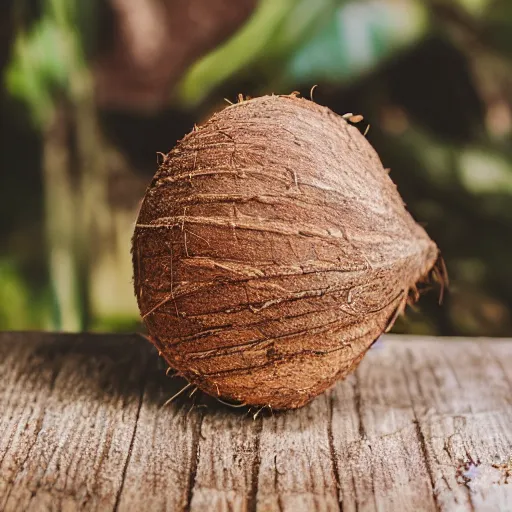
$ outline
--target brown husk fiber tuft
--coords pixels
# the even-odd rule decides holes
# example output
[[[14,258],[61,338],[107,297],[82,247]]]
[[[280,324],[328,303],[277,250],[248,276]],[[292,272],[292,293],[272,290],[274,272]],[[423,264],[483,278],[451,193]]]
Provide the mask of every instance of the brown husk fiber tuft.
[[[171,366],[206,393],[251,405],[268,406],[277,409],[301,407],[354,369],[370,346],[417,295],[416,284],[434,274],[443,279],[437,247],[405,209],[398,192],[372,147],[358,129],[325,107],[293,96],[265,96],[229,106],[182,139],[163,161],[147,191],[137,221],[133,241],[135,287],[139,308],[153,342]]]

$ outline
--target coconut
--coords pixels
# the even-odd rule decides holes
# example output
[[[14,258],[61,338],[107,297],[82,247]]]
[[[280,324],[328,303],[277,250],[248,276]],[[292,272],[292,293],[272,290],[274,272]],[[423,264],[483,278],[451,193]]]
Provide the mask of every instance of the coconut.
[[[327,108],[294,96],[262,96],[229,106],[189,133],[165,156],[144,197],[133,236],[134,283],[138,304],[150,338],[169,365],[194,385],[208,394],[250,405],[284,409],[301,407],[354,369],[374,341],[391,326],[408,302],[417,298],[417,284],[438,271],[439,250],[422,227],[413,220],[374,149],[356,127]]]

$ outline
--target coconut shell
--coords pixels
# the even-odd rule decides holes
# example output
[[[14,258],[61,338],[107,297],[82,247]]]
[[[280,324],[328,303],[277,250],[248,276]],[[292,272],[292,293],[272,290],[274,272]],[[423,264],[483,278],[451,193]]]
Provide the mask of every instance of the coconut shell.
[[[164,160],[148,188],[137,221],[133,241],[134,282],[139,307],[151,339],[171,367],[206,393],[247,404],[283,409],[300,407],[354,369],[371,345],[403,310],[412,291],[416,296],[416,283],[429,275],[438,260],[438,248],[405,209],[403,201],[373,148],[359,130],[324,106],[293,96],[266,96],[230,105],[183,138]]]

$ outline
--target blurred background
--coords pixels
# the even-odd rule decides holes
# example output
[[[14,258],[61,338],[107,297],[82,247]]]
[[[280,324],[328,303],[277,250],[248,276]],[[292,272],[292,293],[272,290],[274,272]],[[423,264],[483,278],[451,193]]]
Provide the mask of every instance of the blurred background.
[[[315,83],[314,100],[340,113],[361,113],[371,128],[368,134],[412,213],[441,248],[451,277],[451,289],[440,308],[437,293],[430,293],[395,326],[395,331],[444,335],[512,335],[512,1],[503,0],[1,0],[0,11],[0,329],[131,330],[139,328],[139,317],[132,288],[130,240],[139,203],[160,159],[188,130],[241,93],[251,96],[299,91],[307,98]]]

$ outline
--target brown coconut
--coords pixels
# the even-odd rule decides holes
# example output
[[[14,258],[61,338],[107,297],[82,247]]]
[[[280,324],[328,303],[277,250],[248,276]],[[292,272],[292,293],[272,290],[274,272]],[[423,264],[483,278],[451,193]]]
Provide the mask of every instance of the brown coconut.
[[[151,339],[171,367],[206,393],[247,404],[283,409],[301,407],[354,369],[373,342],[392,324],[416,290],[416,284],[435,270],[439,249],[406,210],[402,200],[373,148],[357,128],[325,107],[294,96],[265,96],[229,106],[183,138],[164,159],[148,188],[137,221],[133,241],[135,289],[140,310]]]

